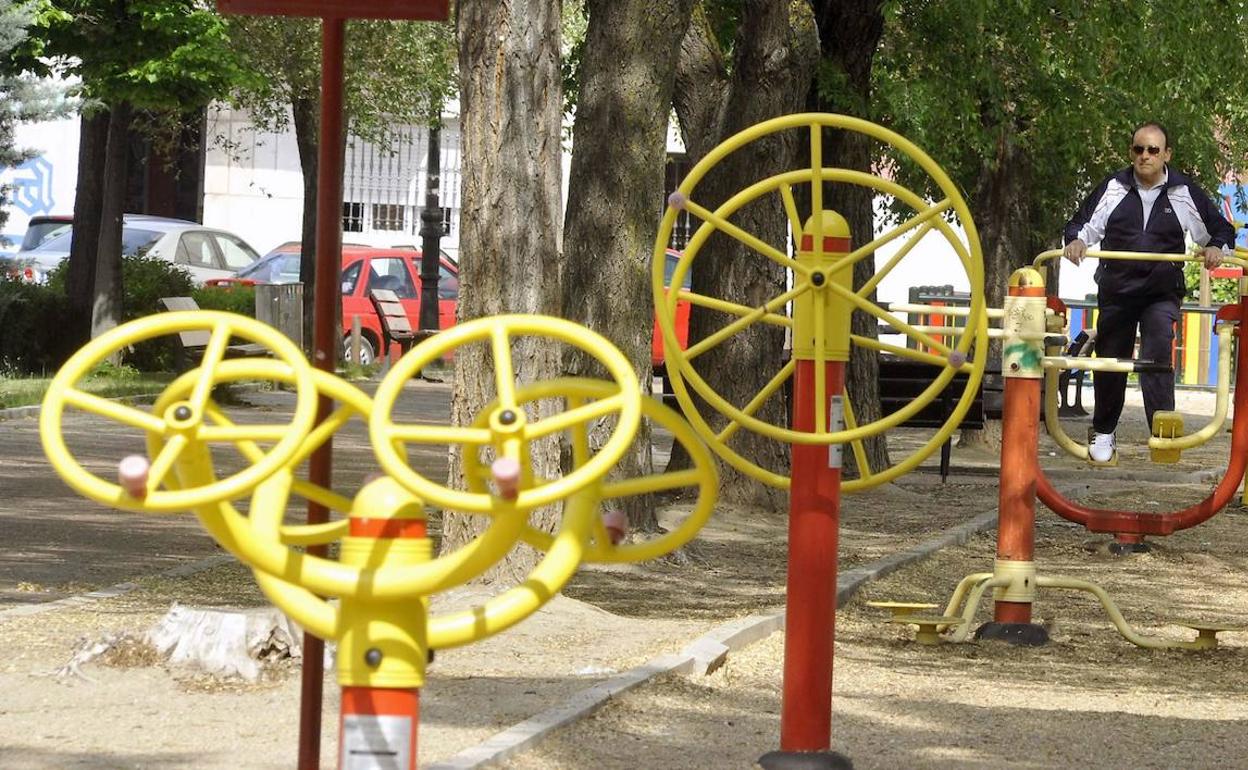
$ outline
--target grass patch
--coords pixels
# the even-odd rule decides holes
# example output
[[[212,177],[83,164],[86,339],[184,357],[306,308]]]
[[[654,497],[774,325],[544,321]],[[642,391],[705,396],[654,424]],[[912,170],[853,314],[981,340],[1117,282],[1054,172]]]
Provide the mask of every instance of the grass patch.
[[[169,372],[146,373],[133,372],[118,368],[111,371],[101,371],[93,373],[77,384],[78,389],[106,398],[111,398],[159,393],[175,376]],[[18,378],[0,378],[0,409],[40,404],[52,378],[40,377]]]

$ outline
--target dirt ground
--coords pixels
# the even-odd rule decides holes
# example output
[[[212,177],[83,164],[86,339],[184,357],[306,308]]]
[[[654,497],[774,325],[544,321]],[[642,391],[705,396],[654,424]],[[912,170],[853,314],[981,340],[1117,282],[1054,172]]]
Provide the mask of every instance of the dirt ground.
[[[860,767],[1238,767],[1247,747],[1243,668],[1248,659],[1248,633],[1224,633],[1222,647],[1212,652],[1151,652],[1126,644],[1087,595],[1045,590],[1035,610],[1055,639],[1048,647],[1023,650],[990,642],[920,647],[906,628],[882,623],[883,613],[862,603],[869,599],[921,599],[944,602],[962,574],[990,569],[995,539],[990,532],[867,586],[839,615],[833,743]],[[108,657],[83,665],[80,675],[51,676],[88,643],[149,627],[175,602],[198,606],[250,607],[264,604],[244,568],[229,564],[181,578],[147,578],[124,596],[31,616],[0,617],[0,768],[285,768],[294,765],[299,699],[297,663],[276,664],[256,685],[212,679],[138,655]],[[681,647],[723,620],[778,609],[783,603],[785,521],[781,514],[721,507],[701,538],[679,558],[631,568],[584,568],[561,597],[521,626],[482,644],[439,654],[422,695],[421,762],[444,758],[553,705],[595,681]],[[747,768],[778,741],[780,633],[731,656],[727,665],[708,678],[670,677],[627,694],[506,765],[515,768]],[[1096,546],[1105,542],[1040,509],[1037,559],[1042,572],[1097,580],[1113,595],[1129,621],[1145,632],[1184,637],[1172,620],[1190,617],[1248,626],[1245,514],[1233,508],[1201,527],[1158,541],[1150,554],[1114,558]],[[932,473],[915,473],[878,491],[845,499],[842,524],[842,565],[864,564],[916,544],[996,506],[995,477],[968,471],[943,484]],[[1122,429],[1122,466],[1095,470],[1055,452],[1046,438],[1040,456],[1057,484],[1079,500],[1115,507],[1162,511],[1193,503],[1210,489],[1229,448],[1225,433],[1175,466],[1149,465],[1138,408],[1133,406]],[[327,677],[322,747],[325,767],[335,766],[337,687]],[[988,468],[995,459],[976,450],[955,449],[954,466]],[[1190,409],[1189,430],[1211,411],[1207,398],[1193,396],[1179,408]],[[467,589],[438,605],[463,606],[498,588]],[[1076,437],[1086,430],[1086,419],[1068,426]]]

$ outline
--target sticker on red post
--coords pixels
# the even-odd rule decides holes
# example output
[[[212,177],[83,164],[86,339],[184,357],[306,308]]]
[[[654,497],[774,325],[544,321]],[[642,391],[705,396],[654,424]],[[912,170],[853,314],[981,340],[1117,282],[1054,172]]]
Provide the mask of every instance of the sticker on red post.
[[[410,770],[415,767],[411,753],[413,719],[409,716],[343,714],[341,724],[341,770]]]
[[[829,432],[837,432],[844,429],[844,416],[843,399],[841,395],[832,395],[830,399],[828,412],[829,424],[828,428]],[[828,446],[828,467],[838,469],[842,468],[843,458],[843,446],[839,442]]]

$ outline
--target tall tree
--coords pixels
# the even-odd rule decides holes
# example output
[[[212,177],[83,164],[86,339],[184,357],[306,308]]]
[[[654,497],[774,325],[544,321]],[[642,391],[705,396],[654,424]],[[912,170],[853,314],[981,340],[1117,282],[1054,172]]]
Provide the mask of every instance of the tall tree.
[[[1126,145],[1134,125],[1145,120],[1162,120],[1177,143],[1176,161],[1212,189],[1231,167],[1242,168],[1248,145],[1248,108],[1239,97],[1248,85],[1247,54],[1242,43],[1248,19],[1246,3],[1211,0],[1166,4],[1143,2],[1007,2],[1003,0],[940,0],[922,3],[887,3],[886,27],[875,70],[880,119],[927,150],[968,193],[984,252],[988,304],[1000,307],[1008,274],[1058,242],[1061,227],[1081,198],[1108,171],[1126,163]],[[896,159],[899,181],[921,190],[927,177],[903,159]]]
[[[870,116],[873,60],[883,31],[883,0],[818,0],[813,3],[819,37],[821,56],[819,72],[808,99],[809,109],[819,112],[837,112],[859,117]],[[860,425],[880,418],[879,371],[878,354],[872,349],[856,346],[851,351],[851,360],[846,369],[846,391],[855,409],[855,416]],[[874,191],[855,185],[830,185],[825,194],[825,206],[844,215],[849,223],[854,245],[860,245],[874,240]],[[851,132],[824,132],[822,154],[828,165],[870,173],[875,166],[875,144],[866,136]],[[861,441],[869,467],[878,471],[889,464],[885,435],[881,434]],[[851,315],[851,331],[859,336],[873,338],[877,337],[878,321],[867,313],[856,311]],[[855,289],[860,288],[875,275],[874,257],[869,257],[854,264],[853,278]],[[858,471],[856,454],[846,452],[846,465]]]
[[[668,126],[677,55],[695,0],[589,0],[587,30],[575,79],[578,85],[564,238],[563,315],[609,337],[630,360],[646,393],[650,389],[653,318],[649,263],[659,219]],[[652,466],[649,429],[644,423],[630,453],[622,460],[621,471],[630,477],[648,473]],[[632,528],[649,529],[656,525],[653,507],[642,497],[623,498]],[[584,355],[572,354],[564,361],[569,372],[584,376],[601,376]]]
[[[235,82],[248,76],[230,50],[221,18],[194,0],[30,0],[38,12],[22,54],[24,63],[35,72],[77,79],[90,114],[83,122],[79,180],[88,184],[80,189],[75,205],[75,232],[67,283],[74,315],[70,320],[70,336],[84,339],[88,328],[93,336],[114,326],[121,320],[121,220],[125,173],[125,147],[135,109],[162,112],[194,109],[227,92]],[[101,118],[100,108],[108,110],[108,120]],[[82,169],[83,160],[93,164],[92,169]]]
[[[760,121],[798,111],[805,104],[818,56],[818,40],[810,5],[779,0],[746,0],[739,2],[704,3],[695,13],[680,50],[674,105],[691,159],[701,158],[723,139]],[[693,272],[693,292],[756,308],[785,291],[785,269],[728,237],[718,233],[709,240]],[[747,404],[782,366],[784,338],[779,328],[756,323],[698,358],[701,373],[727,400],[740,406]],[[791,167],[798,153],[798,138],[791,133],[766,137],[725,158],[699,185],[698,203],[712,209],[759,178]],[[778,195],[743,208],[734,218],[734,223],[773,246],[786,244],[788,223]],[[764,468],[783,471],[788,465],[787,448],[769,438],[739,430],[732,448]],[[732,469],[724,469],[720,497],[733,501],[779,505],[776,494]],[[690,317],[690,341],[699,340],[724,324],[722,319],[695,307]],[[786,420],[780,399],[772,399],[755,414],[760,419],[779,425]],[[722,420],[703,409],[713,426]]]
[[[558,315],[560,303],[561,143],[560,0],[521,0],[501,4],[488,0],[461,0],[456,7],[459,48],[462,149],[462,184],[459,318],[465,320],[501,313],[541,313]],[[452,423],[469,424],[494,395],[494,369],[490,353],[478,345],[456,351]],[[510,352],[518,381],[550,379],[560,371],[559,352],[530,338],[515,339]],[[448,514],[444,521],[444,547],[454,547],[469,541],[481,524],[480,518]],[[558,475],[560,460],[557,442],[546,442],[533,447],[533,473],[550,479]],[[535,562],[535,553],[527,550],[514,552],[499,570],[506,575],[524,575]],[[463,483],[463,447],[453,446],[449,474],[452,484]],[[556,510],[534,512],[532,524],[549,530],[555,525]],[[543,401],[538,417],[551,407]]]
[[[244,61],[260,77],[243,82],[231,95],[235,104],[246,109],[258,129],[279,132],[293,126],[303,179],[304,204],[301,228],[301,279],[304,284],[305,338],[310,341],[314,293],[317,171],[319,129],[321,48],[318,21],[293,17],[236,16],[228,19],[229,39]],[[347,26],[344,68],[344,94],[348,134],[384,146],[391,139],[393,125],[432,125],[440,121],[442,108],[454,88],[456,41],[451,23],[383,21],[350,21]]]

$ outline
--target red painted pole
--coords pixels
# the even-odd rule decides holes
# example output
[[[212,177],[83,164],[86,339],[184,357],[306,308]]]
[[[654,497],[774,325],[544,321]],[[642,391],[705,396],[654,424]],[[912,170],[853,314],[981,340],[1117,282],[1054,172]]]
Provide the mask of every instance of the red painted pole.
[[[345,21],[341,18],[324,18],[322,34],[322,97],[318,154],[318,177],[315,285],[313,331],[313,366],[330,372],[334,370],[338,339],[337,294],[340,285],[343,121],[343,70]],[[303,662],[301,674],[301,701],[297,768],[301,770],[318,770],[320,766],[320,744],[324,645],[321,639],[305,632],[303,643]],[[327,487],[331,486],[332,464],[332,439],[327,439],[310,457],[309,481]],[[309,500],[306,520],[311,524],[328,521],[328,510]],[[318,424],[331,414],[333,402],[323,394],[318,401]],[[309,547],[309,553],[326,556],[325,546]]]
[[[841,470],[841,446],[792,445],[792,482],[790,494],[789,549],[786,609],[786,629],[780,745],[783,752],[827,751],[830,747],[831,713]],[[793,430],[815,433],[815,362],[798,359],[795,372]],[[827,413],[832,420],[834,398],[839,399],[844,385],[844,362],[826,362],[825,366]],[[826,427],[832,430],[841,428],[835,424]]]
[[[1029,562],[1034,561],[1034,542],[1036,478],[1033,470],[1037,466],[1042,379],[1005,378],[1002,434],[1002,451],[999,486],[999,506],[997,558],[1006,561]],[[1032,605],[1028,602],[996,601],[994,609],[994,621],[1000,623],[1026,624],[1031,622]]]

